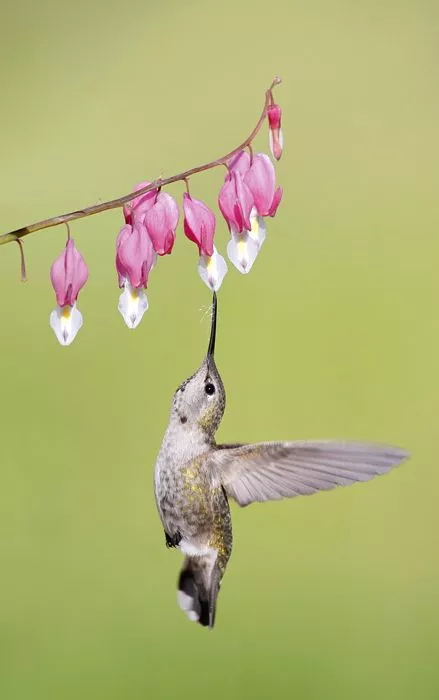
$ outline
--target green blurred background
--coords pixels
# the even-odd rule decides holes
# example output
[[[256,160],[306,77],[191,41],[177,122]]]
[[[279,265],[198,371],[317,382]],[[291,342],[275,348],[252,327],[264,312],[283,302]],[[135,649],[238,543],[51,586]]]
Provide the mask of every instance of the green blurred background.
[[[117,311],[118,291],[114,266],[114,239],[123,218],[118,210],[75,223],[71,230],[90,267],[90,279],[79,300],[85,324],[71,348],[60,348],[47,322],[55,300],[49,281],[49,267],[64,245],[65,231],[60,227],[29,236],[25,242],[29,281],[20,285],[18,247],[10,245],[0,249],[1,386],[0,491],[0,696],[2,700],[270,697],[373,699],[438,698],[439,600],[437,413],[439,382],[438,260],[438,4],[426,1],[336,2],[143,2],[26,0],[3,5],[1,33],[1,232],[127,192],[137,181],[171,174],[227,152],[249,133],[260,111],[265,87],[277,73],[285,81],[275,94],[284,111],[285,154],[276,171],[286,193],[261,254],[248,278],[231,268],[220,293],[217,359],[228,393],[228,407],[218,438],[224,441],[338,437],[383,441],[407,447],[414,455],[408,465],[372,483],[306,499],[233,510],[235,547],[220,597],[216,629],[212,634],[188,622],[176,605],[175,586],[181,555],[166,550],[153,498],[152,473],[175,387],[199,365],[206,347],[210,324],[201,318],[211,296],[196,274],[197,250],[179,231],[173,256],[160,260],[150,279],[150,308],[136,332],[129,332]],[[192,180],[192,193],[214,205],[224,172],[215,170]],[[224,252],[228,236],[223,221],[218,219],[217,246]],[[265,128],[255,146],[267,151]],[[181,184],[169,190],[180,199]]]

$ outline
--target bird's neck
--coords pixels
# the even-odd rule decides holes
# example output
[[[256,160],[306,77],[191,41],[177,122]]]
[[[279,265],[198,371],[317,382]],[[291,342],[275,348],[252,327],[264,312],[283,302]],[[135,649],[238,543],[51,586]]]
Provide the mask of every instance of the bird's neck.
[[[166,460],[169,465],[174,464],[177,466],[187,462],[200,455],[213,449],[215,445],[214,437],[209,435],[198,426],[190,426],[176,421],[169,424],[164,436],[160,452],[162,456],[166,456]]]

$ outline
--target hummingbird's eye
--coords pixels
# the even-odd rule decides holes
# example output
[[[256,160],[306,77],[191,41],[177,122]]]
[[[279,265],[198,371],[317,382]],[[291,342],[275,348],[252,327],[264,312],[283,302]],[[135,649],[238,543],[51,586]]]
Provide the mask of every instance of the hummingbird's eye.
[[[211,383],[207,383],[205,386],[205,392],[209,395],[213,395],[215,392],[215,386]]]

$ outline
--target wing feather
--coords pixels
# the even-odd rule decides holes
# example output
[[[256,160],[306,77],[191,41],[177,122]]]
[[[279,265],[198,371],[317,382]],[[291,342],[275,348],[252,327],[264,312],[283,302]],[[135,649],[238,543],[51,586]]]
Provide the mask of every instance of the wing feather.
[[[384,474],[405,460],[409,456],[407,452],[401,449],[384,445],[350,442],[315,441],[316,442],[271,442],[234,446],[221,446],[209,459],[213,479],[224,487],[228,496],[244,506],[256,501],[274,500],[301,495],[308,495],[337,487],[370,480],[375,476]]]

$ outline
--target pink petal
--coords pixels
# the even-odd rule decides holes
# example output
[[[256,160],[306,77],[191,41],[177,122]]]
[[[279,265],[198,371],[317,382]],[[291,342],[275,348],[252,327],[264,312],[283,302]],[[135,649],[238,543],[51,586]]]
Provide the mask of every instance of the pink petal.
[[[132,224],[134,216],[142,222],[146,213],[153,205],[157,195],[158,189],[153,189],[153,190],[137,197],[132,200],[123,207],[123,211],[126,224]],[[133,191],[137,191],[151,184],[151,181],[144,181],[137,184],[133,189]]]
[[[247,150],[241,150],[228,162],[228,166],[229,172],[235,171],[240,173],[243,179],[248,171],[250,167],[250,156]]]
[[[275,172],[273,164],[267,155],[260,153],[254,155],[252,163],[248,172],[245,178],[246,183],[250,189],[253,196],[256,208],[260,216],[266,216],[270,209],[273,200],[275,189]]]
[[[211,256],[213,255],[213,240],[216,223],[215,216],[211,209],[201,201],[190,197],[189,193],[184,193],[183,198],[184,222],[184,231],[187,237],[198,245],[200,254]]]
[[[162,255],[171,253],[175,239],[175,230],[177,226],[179,218],[179,212],[177,203],[170,195],[165,192],[160,192],[157,196],[155,204],[146,212],[144,221],[153,244],[155,250],[157,254]]]
[[[273,130],[276,129],[276,130],[280,129],[281,125],[281,116],[282,112],[280,106],[273,104],[268,108],[267,113],[269,124],[269,128]]]
[[[268,212],[269,217],[273,217],[276,215],[277,209],[282,198],[283,193],[283,189],[279,186],[276,190],[272,203]]]
[[[239,232],[251,228],[250,217],[250,213],[254,203],[252,195],[250,190],[243,180],[239,171],[233,171],[228,177],[221,189],[218,201],[220,209],[229,227],[230,231],[234,230]]]
[[[240,173],[235,171],[233,175],[235,179],[235,183],[237,199],[237,204],[239,208],[242,219],[241,227],[237,229],[239,231],[251,229],[250,214],[254,204],[254,199],[251,190],[241,177]],[[237,209],[235,209],[236,213]]]
[[[88,268],[82,256],[76,248],[73,239],[68,239],[64,252],[56,259],[51,268],[51,279],[56,295],[57,301],[60,306],[68,305],[73,306],[81,289],[85,284],[88,278]]]
[[[152,244],[145,226],[140,223],[136,223],[132,229],[132,233],[124,241],[119,248],[118,253],[122,268],[126,271],[126,275],[129,280],[132,287],[137,288],[141,286],[147,286],[144,282],[154,261],[154,252]]]
[[[125,224],[120,230],[116,240],[116,269],[118,277],[119,287],[122,288],[125,280],[128,276],[127,270],[125,268],[122,262],[119,251],[121,246],[123,245],[132,232],[132,226],[129,224]]]
[[[236,192],[234,180],[233,180],[231,175],[228,175],[219,193],[218,202],[219,207],[227,223],[230,230],[239,226],[235,219],[235,212]]]

